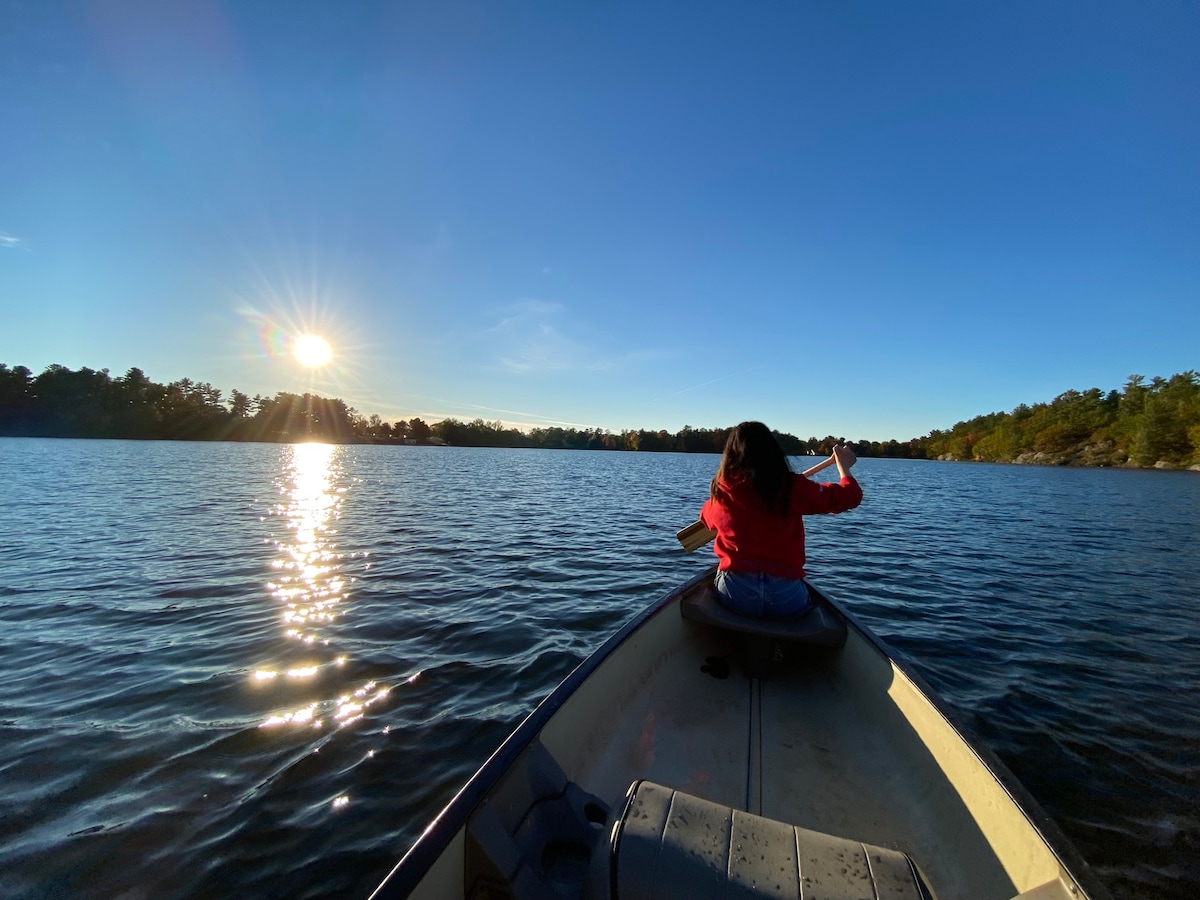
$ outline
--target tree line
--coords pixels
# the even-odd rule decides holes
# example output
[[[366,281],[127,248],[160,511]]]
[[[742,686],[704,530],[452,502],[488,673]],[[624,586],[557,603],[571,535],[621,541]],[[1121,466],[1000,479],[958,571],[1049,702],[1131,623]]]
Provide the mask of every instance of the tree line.
[[[527,432],[478,418],[467,423],[451,417],[431,425],[419,418],[386,422],[377,415],[364,416],[340,399],[285,392],[266,397],[233,390],[228,397],[210,384],[185,378],[165,385],[153,382],[137,367],[114,379],[109,371],[51,365],[35,377],[27,367],[0,363],[0,436],[191,440],[265,441],[272,442],[316,439],[344,443],[438,443],[465,446],[700,452],[721,452],[730,429],[694,429],[688,426],[678,432],[638,430],[615,433],[601,428],[534,428]],[[776,432],[784,447],[791,454],[828,453],[838,439],[831,436],[806,441]]]
[[[997,462],[1026,462],[1066,465],[1104,466],[1173,467],[1200,465],[1200,375],[1190,370],[1167,378],[1130,375],[1122,390],[1105,392],[1097,388],[1065,391],[1048,403],[1022,404],[1010,412],[991,413],[960,422],[947,431],[934,431],[922,439],[925,454],[932,458]]]
[[[163,385],[153,382],[137,367],[114,379],[108,371],[52,365],[35,377],[27,367],[0,364],[0,436],[249,441],[325,440],[341,443],[438,443],[465,446],[720,453],[731,428],[684,428],[680,431],[537,427],[525,431],[477,418],[467,423],[451,417],[430,425],[419,418],[386,422],[376,415],[364,416],[340,399],[284,392],[267,397],[232,390],[228,397],[208,383],[183,379]],[[1192,370],[1168,378],[1131,376],[1122,391],[1068,391],[1048,403],[1020,406],[1009,413],[991,413],[906,441],[849,441],[860,457],[924,458],[1087,465],[1184,465],[1200,463],[1200,377]],[[840,437],[809,438],[774,432],[788,455],[827,455]]]

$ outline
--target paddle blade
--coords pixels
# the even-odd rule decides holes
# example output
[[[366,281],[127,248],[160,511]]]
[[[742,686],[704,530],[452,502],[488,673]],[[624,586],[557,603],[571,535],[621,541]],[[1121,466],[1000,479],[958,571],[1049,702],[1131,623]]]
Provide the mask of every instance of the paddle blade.
[[[716,537],[716,532],[706,527],[700,520],[693,523],[678,531],[677,538],[686,552],[691,552],[706,544]]]

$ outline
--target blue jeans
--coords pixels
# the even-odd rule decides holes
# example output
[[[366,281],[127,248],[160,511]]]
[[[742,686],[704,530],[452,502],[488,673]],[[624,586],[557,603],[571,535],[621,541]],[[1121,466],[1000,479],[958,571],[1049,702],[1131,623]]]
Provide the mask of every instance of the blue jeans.
[[[790,619],[797,618],[809,610],[812,603],[807,587],[803,580],[778,577],[764,574],[718,570],[714,582],[717,597],[721,604],[732,611],[750,617],[769,619]]]

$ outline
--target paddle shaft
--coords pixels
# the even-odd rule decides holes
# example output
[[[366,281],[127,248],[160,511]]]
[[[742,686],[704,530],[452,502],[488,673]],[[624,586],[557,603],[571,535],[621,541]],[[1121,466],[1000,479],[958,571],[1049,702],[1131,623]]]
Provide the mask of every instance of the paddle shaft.
[[[809,477],[835,464],[837,459],[831,455],[830,457],[801,473],[805,477]]]

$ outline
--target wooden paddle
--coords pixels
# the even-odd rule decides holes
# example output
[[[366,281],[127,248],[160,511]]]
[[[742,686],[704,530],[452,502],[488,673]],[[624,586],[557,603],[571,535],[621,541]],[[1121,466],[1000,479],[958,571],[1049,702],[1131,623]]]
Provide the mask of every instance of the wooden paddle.
[[[693,523],[678,531],[676,536],[685,552],[692,552],[715,538],[716,532],[706,527],[701,520]],[[836,459],[832,454],[829,458],[801,473],[805,477],[809,477],[835,464]],[[852,466],[855,460],[852,460],[850,464]]]

